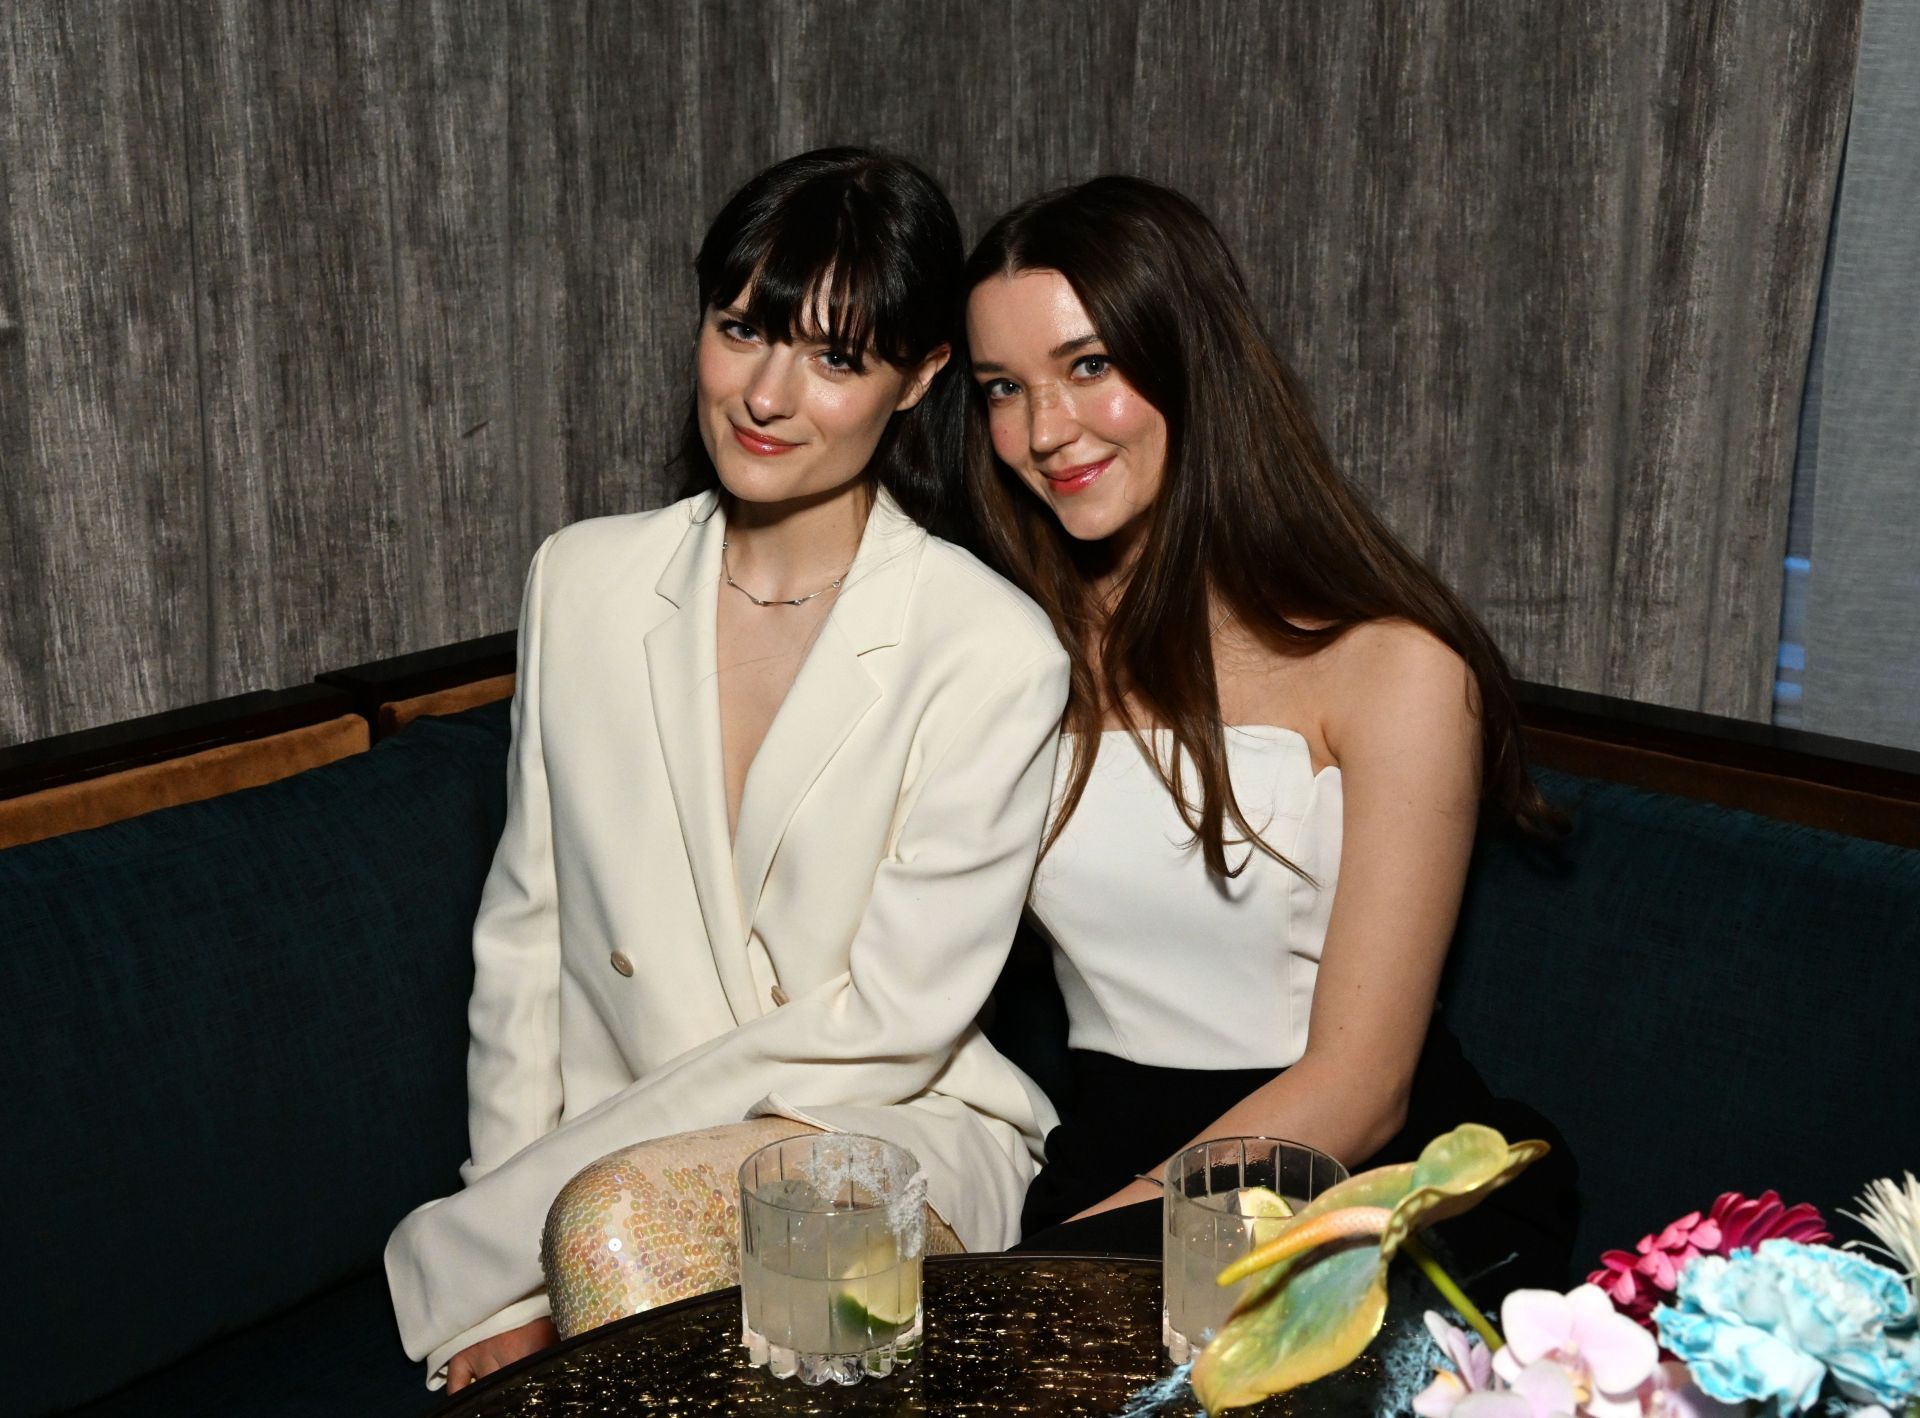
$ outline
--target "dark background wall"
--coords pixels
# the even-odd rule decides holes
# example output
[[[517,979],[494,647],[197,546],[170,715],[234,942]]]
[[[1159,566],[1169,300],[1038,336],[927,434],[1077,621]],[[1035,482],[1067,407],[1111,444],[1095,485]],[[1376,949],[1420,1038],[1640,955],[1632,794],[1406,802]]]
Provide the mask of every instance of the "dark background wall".
[[[881,143],[917,157],[946,182],[971,236],[1012,200],[1102,170],[1132,170],[1182,186],[1212,210],[1240,255],[1276,341],[1308,377],[1336,450],[1404,535],[1470,596],[1529,678],[1758,719],[1767,713],[1794,428],[1857,38],[1858,0],[1593,6],[1569,3],[1242,3],[1238,0],[551,0],[11,0],[0,19],[0,744],[110,721],[508,627],[536,540],[567,520],[657,505],[681,409],[693,321],[689,259],[708,215],[757,168],[833,140]]]

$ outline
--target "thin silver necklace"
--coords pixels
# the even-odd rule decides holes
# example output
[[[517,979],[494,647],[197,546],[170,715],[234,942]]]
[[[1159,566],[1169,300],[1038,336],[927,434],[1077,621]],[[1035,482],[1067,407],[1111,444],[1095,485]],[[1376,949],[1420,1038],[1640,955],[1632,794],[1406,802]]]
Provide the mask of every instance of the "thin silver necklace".
[[[730,543],[729,539],[722,538],[722,565],[723,577],[727,585],[738,591],[755,605],[761,607],[784,606],[800,606],[820,596],[839,589],[851,568],[844,571],[828,585],[812,593],[792,599],[762,599],[736,582],[731,573],[727,554]]]

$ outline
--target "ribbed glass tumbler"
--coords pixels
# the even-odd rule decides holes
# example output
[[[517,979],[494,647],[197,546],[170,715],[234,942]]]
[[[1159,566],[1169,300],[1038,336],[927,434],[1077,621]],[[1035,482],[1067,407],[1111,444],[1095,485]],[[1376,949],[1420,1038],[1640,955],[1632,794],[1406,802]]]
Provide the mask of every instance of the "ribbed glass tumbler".
[[[1182,1364],[1199,1352],[1224,1324],[1248,1281],[1224,1288],[1215,1283],[1218,1273],[1283,1227],[1289,1214],[1349,1175],[1336,1159],[1303,1144],[1263,1137],[1231,1137],[1200,1142],[1177,1155],[1168,1165],[1164,1200],[1163,1251],[1163,1341],[1173,1362]]]
[[[743,1340],[753,1363],[766,1366],[775,1378],[799,1377],[806,1385],[859,1383],[863,1377],[884,1377],[916,1355],[922,1334],[921,1272],[925,1238],[925,1180],[912,1153],[877,1138],[845,1134],[817,1134],[786,1139],[750,1154],[740,1170]]]

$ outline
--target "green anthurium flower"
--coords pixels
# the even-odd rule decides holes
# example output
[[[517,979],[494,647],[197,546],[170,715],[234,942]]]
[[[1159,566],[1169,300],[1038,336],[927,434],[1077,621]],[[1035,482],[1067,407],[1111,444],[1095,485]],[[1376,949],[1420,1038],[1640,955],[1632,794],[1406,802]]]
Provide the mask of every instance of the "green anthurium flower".
[[[1358,1356],[1379,1332],[1387,1307],[1387,1271],[1392,1258],[1419,1230],[1468,1210],[1550,1150],[1543,1141],[1508,1142],[1496,1129],[1467,1123],[1429,1143],[1417,1161],[1363,1171],[1317,1196],[1275,1237],[1220,1274],[1221,1285],[1256,1276],[1230,1318],[1197,1360],[1191,1377],[1196,1394],[1210,1413],[1246,1405],[1341,1369]]]

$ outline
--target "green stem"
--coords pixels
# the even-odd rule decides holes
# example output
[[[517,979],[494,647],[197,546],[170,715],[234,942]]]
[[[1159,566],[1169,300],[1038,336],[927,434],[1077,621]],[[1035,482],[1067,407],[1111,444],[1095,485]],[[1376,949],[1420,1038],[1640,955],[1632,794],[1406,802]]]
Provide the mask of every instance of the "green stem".
[[[1505,1344],[1498,1331],[1445,1270],[1421,1241],[1417,1234],[1408,1234],[1400,1249],[1412,1258],[1429,1281],[1469,1324],[1486,1343],[1490,1351],[1498,1352]]]

